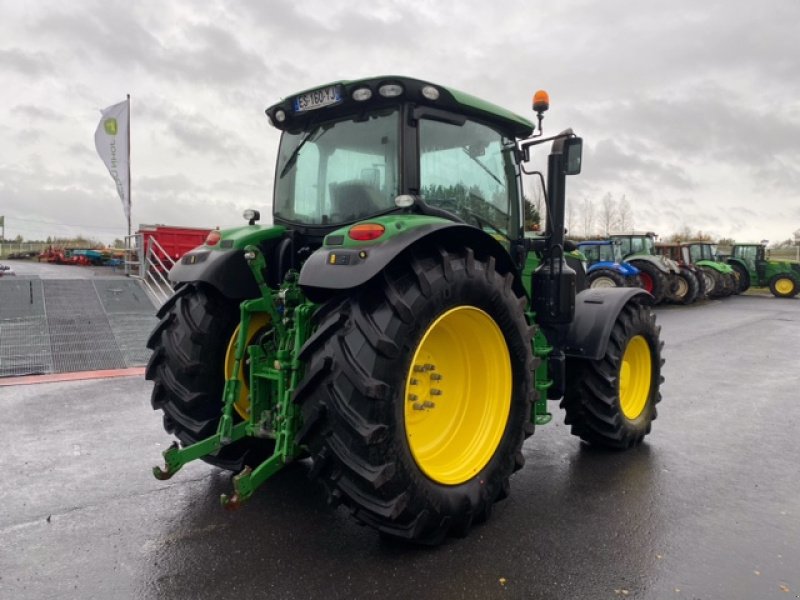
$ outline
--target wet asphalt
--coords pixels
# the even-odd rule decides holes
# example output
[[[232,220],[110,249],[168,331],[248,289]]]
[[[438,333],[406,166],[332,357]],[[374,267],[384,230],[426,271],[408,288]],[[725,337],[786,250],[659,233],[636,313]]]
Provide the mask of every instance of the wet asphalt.
[[[149,472],[170,441],[149,405],[150,382],[129,378],[0,387],[0,598],[17,600],[49,598],[345,598],[770,599],[800,598],[800,306],[800,299],[780,300],[767,296],[741,296],[690,307],[658,308],[666,360],[659,416],[644,446],[625,453],[596,452],[571,436],[554,402],[554,423],[539,428],[523,448],[528,464],[512,478],[512,496],[495,506],[493,517],[463,539],[450,539],[438,548],[422,548],[381,540],[373,531],[355,524],[343,509],[330,509],[306,477],[306,464],[292,465],[273,479],[240,512],[228,513],[219,508],[219,494],[230,490],[230,475],[203,463],[190,464],[169,482],[156,481]]]

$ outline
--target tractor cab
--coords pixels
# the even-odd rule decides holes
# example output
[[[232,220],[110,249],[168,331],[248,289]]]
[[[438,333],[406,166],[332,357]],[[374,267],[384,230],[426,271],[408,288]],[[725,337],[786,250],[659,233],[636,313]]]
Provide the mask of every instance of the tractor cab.
[[[737,244],[732,245],[731,254],[728,260],[737,259],[745,264],[748,271],[753,272],[757,272],[759,264],[765,263],[766,257],[765,245],[761,244]]]
[[[274,222],[288,227],[318,241],[328,233],[351,224],[392,213],[417,203],[414,210],[426,211],[483,229],[503,242],[522,238],[522,200],[516,139],[529,137],[534,129],[532,122],[481,100],[443,87],[408,78],[389,77],[332,83],[291,97],[266,109],[272,124],[282,132],[276,170],[273,211]]]
[[[696,241],[683,244],[683,247],[687,249],[690,263],[695,264],[703,260],[707,261],[718,262],[717,254],[717,245],[709,242],[701,242]]]

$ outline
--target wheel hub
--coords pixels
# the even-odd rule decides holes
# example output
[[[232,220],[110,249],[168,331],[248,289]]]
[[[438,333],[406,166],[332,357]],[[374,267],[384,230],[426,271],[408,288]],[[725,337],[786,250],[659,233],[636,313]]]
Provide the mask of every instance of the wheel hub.
[[[417,465],[433,481],[446,485],[455,485],[465,482],[481,471],[492,458],[503,436],[510,411],[512,384],[510,354],[502,332],[495,322],[486,312],[471,306],[460,306],[447,311],[434,320],[424,333],[413,356],[404,391],[404,420],[407,442]]]
[[[649,398],[651,384],[652,370],[651,353],[649,345],[643,336],[637,335],[630,339],[625,350],[620,368],[619,379],[619,394],[621,411],[627,419],[633,420],[639,417],[643,411]]]

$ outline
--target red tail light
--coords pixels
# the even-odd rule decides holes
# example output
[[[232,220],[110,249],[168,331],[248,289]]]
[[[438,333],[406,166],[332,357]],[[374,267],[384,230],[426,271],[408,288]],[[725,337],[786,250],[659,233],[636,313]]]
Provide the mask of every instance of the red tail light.
[[[211,230],[207,236],[205,241],[205,245],[212,246],[216,245],[220,241],[221,237],[219,230]]]
[[[374,240],[382,236],[385,231],[385,227],[383,225],[375,223],[363,223],[351,227],[348,234],[351,239],[358,241],[369,241]]]

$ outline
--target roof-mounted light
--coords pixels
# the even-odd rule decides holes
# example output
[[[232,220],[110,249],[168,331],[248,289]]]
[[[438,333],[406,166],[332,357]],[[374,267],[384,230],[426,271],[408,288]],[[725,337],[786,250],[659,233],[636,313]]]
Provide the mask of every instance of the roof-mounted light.
[[[260,211],[253,209],[246,209],[243,213],[243,218],[249,221],[249,225],[254,225],[260,218]]]
[[[549,94],[543,90],[539,90],[534,93],[533,99],[533,110],[536,112],[546,112],[549,108]]]
[[[279,109],[274,112],[274,117],[277,122],[281,123],[285,122],[286,118],[286,114],[284,110],[280,109]]]
[[[404,91],[403,86],[399,84],[384,84],[379,87],[379,94],[386,98],[392,98],[400,96]]]
[[[422,88],[421,92],[424,97],[429,100],[434,101],[438,100],[440,94],[438,89],[431,85],[427,85]]]
[[[352,99],[358,102],[368,101],[372,96],[372,90],[367,87],[361,87],[354,90],[351,95]]]

